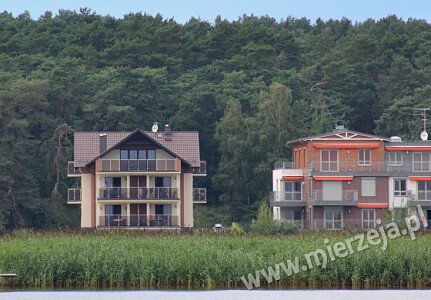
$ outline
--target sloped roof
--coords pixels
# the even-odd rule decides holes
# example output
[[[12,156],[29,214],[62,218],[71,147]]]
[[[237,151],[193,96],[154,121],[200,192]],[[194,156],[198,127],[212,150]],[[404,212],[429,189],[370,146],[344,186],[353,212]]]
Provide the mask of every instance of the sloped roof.
[[[286,142],[286,146],[297,143],[302,142],[313,140],[322,139],[326,137],[330,137],[336,135],[345,134],[347,133],[353,135],[358,135],[366,137],[372,139],[383,141],[391,141],[388,138],[359,132],[346,129],[335,129],[335,130],[328,132],[312,136],[305,137],[293,140],[288,141]]]
[[[193,167],[200,167],[199,133],[194,131],[172,131],[168,139],[158,137],[158,133],[143,131],[138,130],[132,131],[104,132],[75,132],[74,137],[74,162],[76,167],[82,167],[99,156],[101,155],[100,151],[99,138],[100,134],[107,134],[107,149],[106,153],[133,133],[138,131],[146,135],[156,143],[170,151],[175,155],[189,163]]]

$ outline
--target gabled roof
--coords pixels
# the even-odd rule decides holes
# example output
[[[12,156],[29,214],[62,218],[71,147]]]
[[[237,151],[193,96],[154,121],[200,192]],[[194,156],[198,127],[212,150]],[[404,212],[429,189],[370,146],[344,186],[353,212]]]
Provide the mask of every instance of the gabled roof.
[[[287,141],[286,144],[288,147],[293,144],[307,141],[318,140],[326,140],[347,141],[364,140],[364,138],[368,140],[391,141],[388,138],[370,134],[358,132],[346,129],[336,129],[332,131],[312,136],[305,137],[293,140]]]
[[[131,132],[75,132],[74,139],[74,162],[76,167],[83,167],[91,163],[96,159],[103,156],[139,132],[171,155],[180,159],[193,167],[200,167],[200,161],[199,138],[199,132],[183,131],[172,131],[168,139],[158,137],[158,133],[148,132],[137,129]],[[99,138],[100,134],[107,134],[107,150],[102,153],[100,151]]]

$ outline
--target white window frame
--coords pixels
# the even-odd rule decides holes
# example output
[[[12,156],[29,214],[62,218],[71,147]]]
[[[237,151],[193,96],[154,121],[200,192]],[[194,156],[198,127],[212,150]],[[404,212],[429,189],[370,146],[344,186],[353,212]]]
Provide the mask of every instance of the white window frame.
[[[284,184],[284,200],[287,201],[302,201],[302,181],[285,181]],[[292,185],[292,189],[291,191],[287,191],[286,187],[289,183],[290,184]],[[295,188],[296,184],[298,184],[300,188],[300,191],[296,191]],[[287,195],[291,195],[290,196],[291,199],[288,199]],[[299,195],[299,200],[298,198]]]
[[[339,151],[336,149],[321,149],[320,154],[320,168],[321,172],[338,172],[339,170]],[[335,163],[335,161],[332,161],[331,158],[331,152],[335,152],[337,157],[336,164],[336,170],[331,170],[331,163]],[[328,156],[329,160],[327,161],[323,161],[323,152],[325,151],[329,151]],[[323,164],[325,163],[328,164],[329,168],[324,170],[323,168]]]
[[[339,208],[325,208],[324,211],[324,229],[335,230],[339,230],[343,228],[343,209]],[[338,212],[340,212],[340,216],[341,216],[340,220],[336,220],[335,218],[335,214]],[[331,219],[327,219],[327,212],[332,212],[332,217]],[[335,224],[337,223],[335,222],[339,222],[339,228],[336,228]],[[327,224],[330,224],[330,226],[327,226]]]
[[[365,229],[373,229],[375,228],[376,214],[376,210],[374,209],[362,209],[362,214],[361,212],[362,218],[362,228]],[[373,212],[373,218],[370,218],[370,213]]]
[[[372,157],[372,153],[371,149],[358,149],[358,166],[371,166]],[[369,154],[369,160],[366,160],[365,158],[365,154],[367,150]],[[361,157],[362,156],[364,157]]]
[[[398,151],[399,152],[389,152],[389,165],[392,166],[402,166],[403,164],[403,153]],[[400,158],[398,161],[397,156],[397,155],[401,156],[398,158]],[[393,159],[394,158],[396,159]]]
[[[429,181],[419,181],[417,182],[418,200],[431,200],[431,182]],[[424,185],[425,189],[421,190],[420,191],[419,187],[422,182]]]
[[[429,172],[430,170],[430,153],[424,152],[413,152],[412,155],[413,171],[416,172]],[[420,169],[416,169],[415,166],[415,156],[418,156],[416,155],[420,155],[421,160],[420,161]],[[428,156],[428,161],[424,161],[423,156],[426,155]],[[424,166],[427,166],[425,169]]]
[[[377,188],[376,178],[374,177],[362,177],[361,180],[361,196],[366,197],[375,197],[376,195],[376,186]],[[374,183],[374,188],[373,193],[363,193],[367,190],[364,187],[364,182],[366,182],[367,181],[373,181]]]
[[[405,178],[394,178],[393,181],[393,191],[394,196],[398,197],[401,196],[406,196],[407,194],[407,179]],[[397,181],[404,181],[405,190],[399,189],[397,189],[396,184]],[[401,182],[400,185],[399,183],[400,187],[401,187]]]

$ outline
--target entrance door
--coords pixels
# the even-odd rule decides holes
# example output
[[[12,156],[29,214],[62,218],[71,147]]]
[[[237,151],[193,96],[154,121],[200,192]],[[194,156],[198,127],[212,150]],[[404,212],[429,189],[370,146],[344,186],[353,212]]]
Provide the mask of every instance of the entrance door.
[[[322,194],[323,192],[322,200],[335,201],[342,201],[343,197],[342,196],[342,181],[323,181],[322,184]]]
[[[172,184],[172,178],[170,177],[155,177],[155,198],[158,199],[171,199],[173,198],[171,186]]]
[[[147,209],[147,205],[145,204],[130,204],[130,225],[133,226],[146,226],[147,224],[147,213],[146,215]]]
[[[158,226],[171,226],[172,224],[172,205],[170,204],[167,204],[163,205],[155,205],[155,225]]]
[[[130,198],[133,199],[145,199],[147,198],[146,181],[146,176],[131,176],[130,179]]]
[[[115,199],[122,198],[123,195],[121,191],[121,177],[105,177],[105,187],[103,190],[103,195],[105,199]]]
[[[122,212],[121,205],[106,205],[105,208],[105,226],[119,226],[123,225],[124,221],[122,217]]]

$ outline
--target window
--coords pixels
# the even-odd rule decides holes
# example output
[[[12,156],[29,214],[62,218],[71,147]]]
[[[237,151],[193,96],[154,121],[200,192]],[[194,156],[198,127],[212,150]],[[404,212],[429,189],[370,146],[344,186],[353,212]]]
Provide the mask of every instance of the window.
[[[370,166],[371,164],[371,150],[369,149],[359,149],[358,152],[358,165],[361,166]]]
[[[394,196],[405,196],[406,194],[406,179],[394,179]]]
[[[300,210],[288,210],[284,212],[284,218],[292,223],[296,225],[300,228],[302,228],[302,211]]]
[[[338,151],[335,149],[325,149],[321,150],[321,171],[338,171]]]
[[[363,209],[362,212],[362,228],[365,229],[373,229],[375,226],[375,210],[373,209]]]
[[[341,229],[342,227],[342,213],[341,209],[325,209],[324,214],[324,225],[325,229]]]
[[[418,200],[431,200],[431,182],[429,181],[418,181]]]
[[[392,166],[402,166],[403,164],[402,157],[402,153],[400,152],[389,152],[389,165]]]
[[[138,159],[142,160],[149,159],[156,159],[156,150],[120,150],[120,159],[125,160],[134,160]]]
[[[286,181],[285,184],[285,200],[288,201],[301,201],[302,197],[301,196],[302,182],[300,181]]]
[[[372,197],[376,196],[376,185],[375,178],[369,177],[362,177],[361,184],[361,188],[362,196]]]
[[[428,171],[430,170],[429,165],[429,153],[413,153],[413,171],[423,172],[424,171]]]

